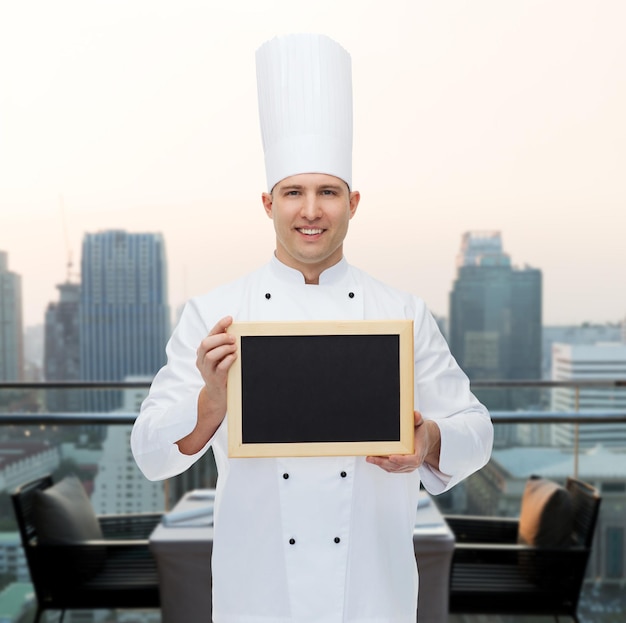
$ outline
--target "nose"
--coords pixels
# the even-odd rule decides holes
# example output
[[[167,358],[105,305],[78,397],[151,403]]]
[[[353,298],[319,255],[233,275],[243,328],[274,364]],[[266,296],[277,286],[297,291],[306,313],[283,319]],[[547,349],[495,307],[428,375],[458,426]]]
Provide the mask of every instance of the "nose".
[[[317,200],[317,198],[314,194],[303,196],[303,201],[301,209],[301,216],[305,219],[309,221],[313,221],[317,219],[321,216],[321,210]]]

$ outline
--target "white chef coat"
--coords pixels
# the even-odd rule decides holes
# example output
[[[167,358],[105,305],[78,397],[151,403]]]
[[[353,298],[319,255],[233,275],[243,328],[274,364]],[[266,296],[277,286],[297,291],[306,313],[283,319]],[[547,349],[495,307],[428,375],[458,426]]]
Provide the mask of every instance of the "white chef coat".
[[[490,457],[494,431],[487,411],[470,392],[468,380],[453,358],[434,320],[419,298],[388,287],[343,260],[320,275],[319,285],[305,285],[302,274],[275,259],[248,276],[189,301],[167,347],[168,363],[156,376],[132,431],[131,444],[135,458],[144,475],[154,481],[184,472],[212,446],[218,468],[213,547],[213,616],[215,623],[415,623],[418,580],[412,540],[420,478],[429,493],[441,493],[484,465]],[[226,418],[206,447],[193,456],[182,455],[174,443],[191,432],[196,422],[198,394],[204,383],[195,365],[197,346],[219,319],[230,314],[236,321],[287,320],[413,319],[415,347],[415,407],[423,416],[437,421],[441,431],[440,472],[426,465],[411,474],[390,474],[358,457],[228,459]],[[314,382],[302,391],[316,391]]]

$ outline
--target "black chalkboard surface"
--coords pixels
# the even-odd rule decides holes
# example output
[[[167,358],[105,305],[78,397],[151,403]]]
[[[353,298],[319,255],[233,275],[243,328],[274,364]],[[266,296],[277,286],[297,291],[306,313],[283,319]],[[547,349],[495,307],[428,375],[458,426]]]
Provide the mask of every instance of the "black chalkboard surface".
[[[390,321],[378,321],[233,323],[228,331],[236,336],[239,356],[228,374],[228,415],[229,455],[233,457],[278,456],[366,455],[404,454],[413,452],[413,338],[412,321]]]

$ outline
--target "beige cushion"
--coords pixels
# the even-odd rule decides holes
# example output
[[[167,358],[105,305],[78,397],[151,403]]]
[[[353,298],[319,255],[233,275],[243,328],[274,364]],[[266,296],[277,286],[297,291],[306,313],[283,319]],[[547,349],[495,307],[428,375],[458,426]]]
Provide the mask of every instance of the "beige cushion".
[[[39,543],[56,545],[73,544],[90,540],[101,540],[103,536],[96,514],[81,482],[76,476],[69,476],[47,489],[35,492],[33,499],[33,520]],[[106,551],[104,547],[96,547],[91,550],[74,550],[70,553],[61,554],[66,571],[70,572],[83,579],[91,577],[100,569],[104,561]]]
[[[567,546],[570,542],[573,526],[573,506],[570,494],[565,488],[549,480],[538,478],[530,478],[527,483],[522,499],[519,525],[518,542],[524,544],[539,547],[560,547]]]

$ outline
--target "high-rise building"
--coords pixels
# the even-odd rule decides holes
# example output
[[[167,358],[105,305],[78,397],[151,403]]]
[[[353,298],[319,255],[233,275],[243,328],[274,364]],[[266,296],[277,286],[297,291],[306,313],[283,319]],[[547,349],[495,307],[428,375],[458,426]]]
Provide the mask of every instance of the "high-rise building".
[[[46,381],[75,381],[80,379],[79,319],[80,285],[75,283],[66,282],[57,286],[60,293],[59,301],[48,304],[45,316],[44,367]],[[71,390],[48,390],[46,394],[46,405],[51,412],[66,412],[79,411],[82,407],[79,393]]]
[[[165,347],[170,331],[165,247],[162,235],[157,233],[132,233],[116,230],[86,234],[83,242],[81,264],[82,281],[79,312],[81,380],[94,381],[121,381],[128,376],[153,376],[165,362]],[[110,391],[89,391],[85,397],[85,409],[92,411],[108,411],[121,407],[121,393]]]
[[[22,380],[24,367],[23,352],[23,334],[21,276],[8,270],[8,254],[0,250],[0,380],[7,381],[17,381]]]
[[[590,345],[553,344],[552,355],[552,379],[559,381],[582,380],[603,380],[623,379],[626,375],[626,344],[619,342],[607,342]],[[580,388],[570,387],[557,387],[552,390],[552,411],[583,411],[590,413],[597,411],[626,411],[626,389],[618,387],[581,386]],[[581,424],[578,429],[578,442],[581,447],[598,445],[626,447],[626,424]],[[552,428],[554,445],[574,447],[576,430],[573,424],[554,424]]]
[[[510,256],[503,251],[500,232],[468,232],[463,235],[461,251],[457,259],[457,276],[450,296],[449,337],[451,351],[471,380],[537,380],[541,378],[541,333],[542,275],[540,270],[526,267],[521,270],[512,266]],[[493,410],[513,410],[535,406],[539,400],[539,392],[535,389],[486,389],[475,393]]]
[[[166,506],[165,493],[168,484],[148,481],[139,470],[132,454],[130,443],[131,425],[110,425],[107,429],[107,434],[102,444],[102,453],[98,466],[98,471],[94,481],[94,489],[91,500],[97,514],[115,514],[162,511]],[[133,388],[123,390],[122,411],[129,413],[138,413],[141,405],[148,393],[147,389]],[[151,377],[129,377],[124,380],[150,383]]]
[[[552,379],[552,348],[555,343],[578,345],[592,345],[602,342],[619,342],[622,338],[622,326],[616,323],[595,324],[586,322],[578,325],[562,325],[544,326],[542,332],[542,378],[547,379]]]

